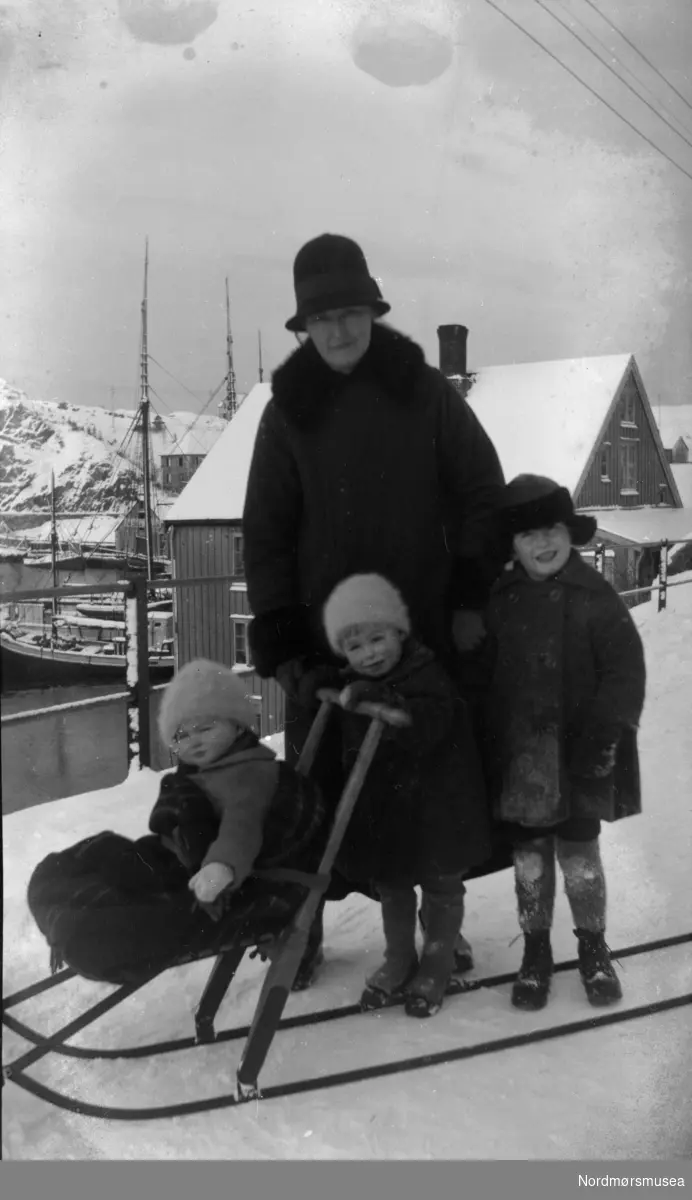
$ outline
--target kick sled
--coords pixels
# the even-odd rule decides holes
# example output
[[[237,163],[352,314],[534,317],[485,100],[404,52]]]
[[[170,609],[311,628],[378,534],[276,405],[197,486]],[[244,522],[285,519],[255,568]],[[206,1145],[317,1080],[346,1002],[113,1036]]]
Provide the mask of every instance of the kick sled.
[[[236,1074],[236,1100],[240,1102],[260,1098],[259,1076],[267,1057],[306,950],[311,927],[331,879],[332,869],[377,748],[387,726],[407,727],[411,720],[405,712],[381,704],[361,703],[355,711],[370,721],[355,763],[344,788],[317,872],[313,875],[288,869],[258,872],[262,876],[303,884],[308,890],[306,898],[288,925],[274,937],[230,945],[218,951],[194,1016],[195,1044],[209,1044],[218,1040],[213,1022],[247,950],[270,961]],[[3,1005],[3,1024],[33,1043],[33,1048],[3,1068],[2,1080],[12,1080],[49,1099],[49,1090],[23,1075],[26,1069],[53,1051],[65,1052],[64,1042],[152,981],[161,971],[136,984],[122,986],[54,1034],[44,1038],[8,1014],[6,1010],[75,975],[69,968],[8,998]],[[326,688],[318,693],[320,706],[295,770],[304,775],[309,775],[332,711],[340,702],[340,692]],[[189,956],[167,964],[166,970],[198,960]],[[199,958],[212,957],[209,950]]]

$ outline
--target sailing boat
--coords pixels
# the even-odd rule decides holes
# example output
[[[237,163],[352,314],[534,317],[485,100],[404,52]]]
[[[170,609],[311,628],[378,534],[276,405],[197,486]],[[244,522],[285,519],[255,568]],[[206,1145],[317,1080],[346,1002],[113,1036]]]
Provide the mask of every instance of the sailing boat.
[[[0,634],[3,677],[47,683],[125,679],[126,673],[124,610],[114,615],[110,603],[107,613],[94,613],[95,604],[76,606],[72,612],[67,605],[59,606],[54,598],[47,607],[42,601],[32,604],[8,603],[9,612]],[[155,560],[151,496],[150,409],[148,373],[147,293],[148,289],[148,241],[145,249],[144,288],[141,309],[140,395],[136,422],[142,437],[142,472],[143,564],[148,579],[153,579],[158,565]],[[149,659],[153,679],[169,678],[174,669],[173,646],[173,614],[169,607],[161,611],[161,602],[153,600],[149,614]],[[51,480],[51,575],[53,587],[58,585],[59,545],[57,526],[54,474]]]

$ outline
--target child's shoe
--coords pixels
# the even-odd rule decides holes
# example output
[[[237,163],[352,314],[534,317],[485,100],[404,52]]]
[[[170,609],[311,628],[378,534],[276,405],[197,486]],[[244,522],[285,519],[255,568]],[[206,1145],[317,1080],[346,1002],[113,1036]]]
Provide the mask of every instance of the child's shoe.
[[[512,989],[511,999],[512,1005],[523,1010],[536,1011],[546,1006],[553,972],[553,962],[549,930],[524,933],[525,945],[522,963]]]
[[[610,953],[603,933],[579,929],[573,930],[578,939],[579,970],[589,1003],[597,1007],[606,1006],[622,999],[622,989],[617,975],[612,965]]]
[[[408,966],[399,966],[398,970],[393,969],[393,963],[385,962],[368,980],[360,999],[360,1006],[363,1011],[374,1011],[390,1006],[403,995],[418,971],[418,960],[415,956]]]

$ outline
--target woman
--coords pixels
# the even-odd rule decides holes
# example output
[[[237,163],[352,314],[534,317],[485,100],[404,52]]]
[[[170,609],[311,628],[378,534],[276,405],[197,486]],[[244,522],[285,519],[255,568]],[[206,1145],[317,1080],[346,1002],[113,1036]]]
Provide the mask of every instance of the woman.
[[[426,364],[422,349],[405,336],[378,322],[389,310],[359,246],[349,238],[327,233],[303,245],[294,262],[296,311],[285,326],[305,340],[272,376],[272,396],[259,425],[248,483],[244,516],[245,561],[249,604],[254,617],[250,632],[253,661],[261,677],[276,677],[286,693],[286,758],[295,763],[314,715],[312,703],[321,667],[334,662],[322,630],[321,609],[336,584],[348,575],[373,572],[388,577],[405,597],[417,635],[450,669],[464,691],[464,658],[484,636],[480,613],[501,564],[490,555],[492,513],[504,481],[496,451],[470,407],[440,372]],[[326,737],[314,773],[333,804],[341,791],[338,748]],[[321,936],[317,925],[310,958],[318,960]],[[470,950],[464,942],[465,967],[471,966]]]

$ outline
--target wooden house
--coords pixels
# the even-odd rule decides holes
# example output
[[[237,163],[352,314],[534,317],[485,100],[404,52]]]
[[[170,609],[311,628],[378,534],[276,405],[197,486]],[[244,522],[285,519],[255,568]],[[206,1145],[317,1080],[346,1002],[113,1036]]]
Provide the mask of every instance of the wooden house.
[[[599,522],[597,540],[607,542],[607,572],[621,591],[642,579],[643,550],[639,544],[662,539],[679,511],[680,500],[634,357],[627,355],[484,368],[471,374],[466,371],[466,328],[446,325],[440,329],[440,367],[466,397],[496,445],[507,477],[527,471],[551,476],[569,488],[578,508],[594,512]],[[174,578],[233,577],[227,581],[202,583],[174,590],[176,665],[180,666],[198,656],[226,663],[246,678],[257,705],[259,730],[263,737],[283,728],[283,695],[275,681],[259,680],[250,661],[248,627],[251,619],[244,580],[242,518],[248,474],[258,425],[271,393],[270,383],[259,383],[250,393],[173,505],[167,517]],[[631,524],[622,533],[613,522],[628,517]],[[656,567],[654,560],[645,570],[649,575]]]
[[[246,678],[257,707],[259,732],[264,736],[275,732],[283,726],[283,694],[274,681],[263,681],[252,671],[247,630],[251,619],[244,575],[242,518],[248,474],[258,425],[272,390],[269,383],[259,383],[253,388],[167,514],[173,579],[228,577],[225,581],[205,583],[174,589],[175,666],[180,667],[194,658],[205,657],[224,663]]]
[[[214,428],[209,429],[197,427],[189,429],[175,444],[172,452],[160,456],[160,482],[165,491],[174,494],[180,494],[196,472],[219,437],[218,431]]]
[[[682,503],[634,355],[626,354],[482,368],[477,373],[455,372],[468,401],[496,446],[507,480],[524,471],[547,476],[570,489],[576,509],[593,514],[599,524],[595,540],[584,556],[595,555],[596,544],[606,546],[606,575],[619,591],[649,585],[659,570],[656,552],[648,547],[664,539],[674,540],[687,521],[679,513]]]

